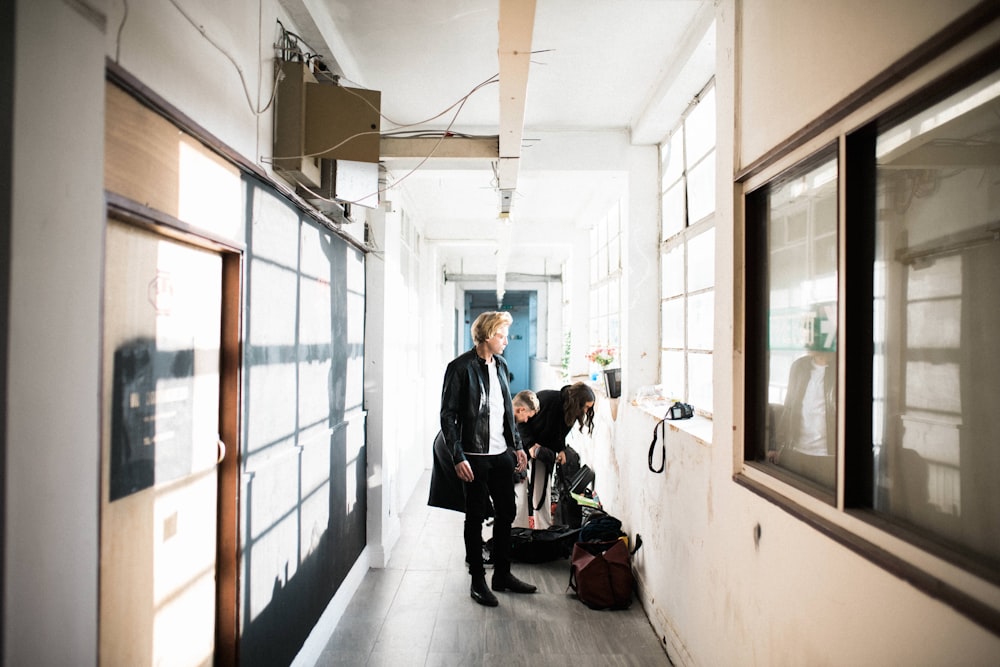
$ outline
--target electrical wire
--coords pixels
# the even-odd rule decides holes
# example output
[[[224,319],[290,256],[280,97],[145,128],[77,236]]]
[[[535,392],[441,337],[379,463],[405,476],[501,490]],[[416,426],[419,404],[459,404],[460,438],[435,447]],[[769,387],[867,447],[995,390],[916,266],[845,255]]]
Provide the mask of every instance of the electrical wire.
[[[383,119],[398,128],[403,128],[414,127],[428,123],[439,118],[447,113],[457,105],[464,104],[468,97],[484,86],[499,82],[499,74],[496,74],[474,87],[470,92],[450,106],[439,113],[427,119],[421,121],[410,123],[402,123],[395,121],[382,113],[381,110],[359,94],[355,92],[350,88],[344,87],[345,91],[359,98],[365,104],[375,111]]]
[[[227,58],[236,70],[239,76],[248,105],[252,113],[259,115],[263,114],[271,105],[275,99],[277,87],[277,73],[276,75],[271,96],[267,104],[262,108],[258,108],[254,103],[243,71],[236,59],[223,47],[214,40],[208,33],[204,26],[197,23],[180,5],[177,0],[168,0],[175,8],[202,36],[210,44]]]
[[[495,81],[497,74],[474,87],[474,88],[457,102],[449,107],[446,111],[458,106],[449,124],[441,134],[438,140],[427,155],[422,158],[414,167],[401,177],[385,187],[381,187],[369,194],[352,201],[344,200],[334,200],[321,196],[304,186],[301,187],[320,200],[335,203],[362,205],[360,202],[380,195],[395,187],[408,178],[422,167],[435,153],[445,138],[452,136],[451,127],[455,124],[464,105],[474,93],[484,86]]]
[[[458,106],[454,117],[445,130],[439,132],[440,139],[429,154],[425,157],[421,164],[432,156],[445,137],[456,136],[449,131],[456,121],[463,106],[472,95],[485,86],[498,81],[496,74],[489,78],[476,86],[465,95],[446,109],[428,120],[436,119]],[[317,157],[335,150],[350,141],[359,137],[374,134],[384,134],[375,130],[359,132],[351,135],[336,144],[313,153],[300,155],[263,157],[260,159],[272,165],[274,160],[299,159]],[[355,94],[360,99],[377,111],[376,107],[359,95]],[[410,126],[416,126],[429,121],[423,121]],[[342,88],[350,93],[351,88]],[[367,195],[364,199],[372,195]]]
[[[119,63],[120,49],[122,32],[128,16],[129,7],[128,6],[128,0],[122,0],[123,8],[123,15],[118,27],[116,35],[115,48],[115,64]]]

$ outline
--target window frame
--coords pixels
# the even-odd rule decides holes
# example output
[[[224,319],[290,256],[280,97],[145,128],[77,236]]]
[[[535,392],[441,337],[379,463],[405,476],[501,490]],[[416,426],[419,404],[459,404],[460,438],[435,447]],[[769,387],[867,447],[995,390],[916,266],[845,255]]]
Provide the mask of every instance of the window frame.
[[[872,438],[874,288],[876,177],[875,142],[881,130],[1000,69],[1000,39],[990,34],[973,38],[978,28],[998,18],[1000,10],[982,3],[868,83],[834,109],[735,175],[736,194],[742,201],[742,250],[743,276],[742,310],[744,315],[742,379],[742,437],[735,442],[743,453],[733,481],[775,504],[837,542],[944,603],[995,634],[1000,634],[1000,570],[955,550],[943,542],[900,525],[873,509],[874,472]],[[767,375],[763,356],[757,353],[755,337],[766,331],[766,311],[752,306],[767,278],[757,262],[766,243],[753,229],[754,220],[762,220],[766,198],[754,195],[833,143],[838,161],[838,295],[841,344],[838,348],[838,404],[837,453],[840,458],[835,498],[818,497],[796,480],[766,469],[753,460],[765,428],[765,414],[754,394],[756,380]]]
[[[621,364],[621,298],[623,231],[622,219],[623,215],[621,199],[616,199],[608,208],[604,215],[597,220],[590,232],[590,293],[588,335],[588,353],[601,348],[611,348],[615,350],[615,367]]]
[[[683,357],[683,381],[680,394],[671,397],[692,404],[698,414],[711,419],[713,410],[712,401],[692,401],[691,374],[691,357],[696,356],[714,358],[714,341],[708,347],[692,345],[689,315],[691,298],[710,294],[714,305],[717,286],[713,275],[710,285],[690,289],[689,284],[689,244],[703,234],[714,232],[716,225],[717,202],[713,201],[712,210],[698,219],[690,219],[689,180],[691,172],[710,166],[713,176],[717,165],[718,139],[714,135],[711,144],[689,163],[688,146],[693,140],[689,136],[687,120],[701,111],[700,104],[710,94],[715,95],[716,81],[713,75],[701,89],[695,99],[678,120],[674,127],[658,146],[659,168],[659,204],[660,220],[658,256],[659,260],[660,310],[659,353],[659,382],[670,390],[665,374],[664,359],[668,353],[680,353]],[[683,345],[666,345],[663,323],[663,313],[668,304],[680,301],[683,317]],[[682,289],[667,295],[663,290],[666,268],[664,260],[667,254],[679,249],[683,252],[681,273]],[[679,230],[665,231],[665,201],[669,193],[678,192],[683,208],[683,225]],[[681,150],[680,166],[667,172],[664,168],[664,152],[669,147],[670,151]],[[679,137],[681,146],[672,145]]]

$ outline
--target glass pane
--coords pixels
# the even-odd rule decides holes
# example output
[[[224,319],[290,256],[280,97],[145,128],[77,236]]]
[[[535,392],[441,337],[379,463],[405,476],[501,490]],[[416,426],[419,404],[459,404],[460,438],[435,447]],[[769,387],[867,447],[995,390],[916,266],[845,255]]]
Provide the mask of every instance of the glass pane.
[[[715,230],[712,228],[688,240],[688,268],[687,278],[689,291],[695,291],[714,286]]]
[[[620,249],[620,236],[616,236],[609,241],[608,248],[609,266],[609,270],[612,274],[621,268]]]
[[[620,309],[620,288],[621,280],[616,278],[609,281],[608,286],[608,313],[613,314],[618,313]]]
[[[687,135],[686,158],[689,165],[697,162],[715,147],[716,139],[715,87],[709,89],[686,119],[684,125]]]
[[[684,188],[683,183],[679,183],[663,194],[662,202],[662,231],[661,240],[665,240],[682,231],[686,225],[684,194]]]
[[[688,401],[695,407],[706,412],[712,412],[712,402],[713,398],[712,389],[713,385],[712,378],[712,353],[702,353],[692,352],[687,355],[688,371],[688,384],[689,390]]]
[[[713,346],[714,324],[714,291],[710,291],[688,296],[688,318],[687,322],[688,342],[688,348],[702,350],[711,350]]]
[[[665,142],[661,146],[661,191],[665,190],[676,182],[683,173],[684,167],[683,144],[684,128],[680,128]]]
[[[662,255],[662,292],[661,296],[665,298],[682,294],[684,290],[684,254],[685,246],[679,243],[670,250]]]
[[[662,346],[670,348],[684,348],[684,302],[683,298],[676,298],[670,300],[664,301],[662,305],[662,329],[663,335]]]
[[[703,219],[714,212],[716,191],[715,182],[715,153],[713,152],[689,171],[687,179],[688,207],[688,225],[693,224]]]
[[[664,387],[664,394],[671,399],[682,400],[686,397],[685,386],[685,353],[678,351],[664,351],[661,356],[662,383]]]
[[[837,162],[834,157],[820,165],[791,175],[770,186],[767,194],[769,277],[768,300],[768,461],[832,493],[835,489],[836,422],[837,418],[836,388],[837,288],[836,235]],[[832,263],[828,255],[831,250],[834,254]]]
[[[1000,127],[1000,75],[996,74],[883,132],[877,140],[877,194],[874,398],[875,509],[919,532],[994,564],[1000,556],[1000,447],[1000,421],[994,417],[1000,400],[1000,350],[995,343],[1000,321],[996,285],[1000,283],[1000,202],[995,185]]]

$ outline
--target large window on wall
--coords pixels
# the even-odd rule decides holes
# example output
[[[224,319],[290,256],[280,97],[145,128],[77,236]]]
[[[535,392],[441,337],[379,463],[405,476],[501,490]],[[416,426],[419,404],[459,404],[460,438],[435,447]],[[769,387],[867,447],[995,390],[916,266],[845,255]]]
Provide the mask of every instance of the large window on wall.
[[[590,353],[609,351],[616,365],[620,365],[620,305],[621,283],[621,201],[616,201],[601,218],[597,220],[591,232],[590,283],[590,332],[589,337]]]
[[[772,181],[758,194],[754,233],[764,238],[760,266],[767,272],[759,302],[767,337],[762,337],[760,385],[766,394],[766,439],[756,458],[783,471],[789,471],[819,488],[830,498],[835,491],[837,400],[837,361],[836,357],[838,297],[837,211],[838,164],[835,149],[828,149]]]
[[[895,569],[993,631],[1000,632],[1000,608],[975,592],[1000,594],[1000,349],[1000,100],[999,45],[894,106],[847,124],[852,128],[780,172],[746,188],[746,300],[745,470],[741,481],[784,504],[879,563]],[[886,549],[901,539],[980,578],[978,587],[963,585],[967,578],[925,574],[926,563],[885,557]],[[842,524],[810,512],[810,498],[878,528],[863,539]],[[800,497],[781,490],[785,483],[806,494]]]
[[[715,89],[713,81],[698,96],[673,132],[660,146],[661,190],[661,345],[660,378],[664,392],[670,397],[690,403],[701,413],[710,414],[712,410],[712,358],[714,323],[715,232],[714,228],[716,140],[715,125]]]

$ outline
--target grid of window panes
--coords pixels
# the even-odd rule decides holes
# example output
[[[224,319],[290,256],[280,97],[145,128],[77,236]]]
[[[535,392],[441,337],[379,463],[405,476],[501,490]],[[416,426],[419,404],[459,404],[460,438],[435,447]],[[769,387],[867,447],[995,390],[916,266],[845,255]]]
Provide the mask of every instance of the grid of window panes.
[[[676,128],[660,146],[661,216],[661,358],[660,379],[666,395],[692,404],[699,411],[707,414],[712,412],[712,356],[714,325],[715,232],[714,228],[716,140],[715,125],[715,83],[709,83]]]
[[[600,348],[613,348],[618,363],[620,354],[620,296],[621,274],[621,205],[617,200],[602,217],[597,220],[591,232],[590,283],[590,330],[589,339],[590,351]]]
[[[890,110],[844,138],[844,155],[834,146],[800,163],[747,195],[748,373],[748,419],[754,428],[746,455],[764,470],[817,485],[839,504],[835,471],[843,471],[843,504],[872,510],[880,526],[891,525],[894,533],[993,580],[1000,580],[1000,447],[1000,422],[995,415],[1000,399],[1000,313],[995,285],[1000,284],[1000,205],[996,177],[1000,154],[1000,69],[972,83],[967,81],[950,94],[907,103],[906,110]],[[847,370],[840,398],[830,371],[837,368],[838,353]],[[838,231],[854,241],[843,243],[844,259],[838,259]],[[836,433],[837,415],[842,413],[843,438]],[[807,425],[810,401],[817,426]],[[763,280],[753,274],[754,266],[764,266]],[[838,327],[838,309],[849,315]],[[837,200],[845,201],[845,214],[839,214]],[[870,312],[870,324],[858,314]]]

